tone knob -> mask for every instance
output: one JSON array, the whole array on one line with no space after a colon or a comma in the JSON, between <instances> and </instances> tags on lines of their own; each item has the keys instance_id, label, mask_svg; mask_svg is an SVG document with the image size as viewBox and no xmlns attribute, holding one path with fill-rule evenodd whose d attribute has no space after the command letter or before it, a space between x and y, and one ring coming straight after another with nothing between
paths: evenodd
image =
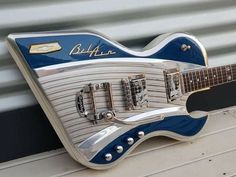
<instances>
[{"instance_id":1,"label":"tone knob","mask_svg":"<svg viewBox=\"0 0 236 177\"><path fill-rule=\"evenodd\" d=\"M127 142L130 146L131 145L134 143L134 139L130 137L128 139L127 137Z\"/></svg>"},{"instance_id":2,"label":"tone knob","mask_svg":"<svg viewBox=\"0 0 236 177\"><path fill-rule=\"evenodd\" d=\"M112 159L112 154L108 153L106 154L105 155L105 160L107 161L111 161Z\"/></svg>"},{"instance_id":3,"label":"tone knob","mask_svg":"<svg viewBox=\"0 0 236 177\"><path fill-rule=\"evenodd\" d=\"M138 134L139 139L140 138L144 137L145 133L143 131L139 131Z\"/></svg>"},{"instance_id":4,"label":"tone knob","mask_svg":"<svg viewBox=\"0 0 236 177\"><path fill-rule=\"evenodd\" d=\"M118 153L122 153L123 151L123 147L119 145L117 146L116 147L116 152Z\"/></svg>"}]
</instances>

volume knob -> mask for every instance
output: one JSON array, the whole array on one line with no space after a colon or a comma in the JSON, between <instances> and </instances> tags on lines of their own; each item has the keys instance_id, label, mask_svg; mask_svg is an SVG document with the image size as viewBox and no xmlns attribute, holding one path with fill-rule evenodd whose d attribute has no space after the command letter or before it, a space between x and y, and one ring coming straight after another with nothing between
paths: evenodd
<instances>
[{"instance_id":1,"label":"volume knob","mask_svg":"<svg viewBox=\"0 0 236 177\"><path fill-rule=\"evenodd\" d=\"M134 139L130 137L128 139L127 137L127 142L130 146L131 145L134 143Z\"/></svg>"},{"instance_id":2,"label":"volume knob","mask_svg":"<svg viewBox=\"0 0 236 177\"><path fill-rule=\"evenodd\" d=\"M122 153L123 151L123 147L119 145L117 146L116 147L116 152L118 153Z\"/></svg>"},{"instance_id":3,"label":"volume knob","mask_svg":"<svg viewBox=\"0 0 236 177\"><path fill-rule=\"evenodd\" d=\"M112 154L108 153L106 154L105 155L105 160L107 161L111 161L112 159Z\"/></svg>"},{"instance_id":4,"label":"volume knob","mask_svg":"<svg viewBox=\"0 0 236 177\"><path fill-rule=\"evenodd\" d=\"M144 137L145 133L143 131L139 131L138 134L139 139L140 138Z\"/></svg>"}]
</instances>

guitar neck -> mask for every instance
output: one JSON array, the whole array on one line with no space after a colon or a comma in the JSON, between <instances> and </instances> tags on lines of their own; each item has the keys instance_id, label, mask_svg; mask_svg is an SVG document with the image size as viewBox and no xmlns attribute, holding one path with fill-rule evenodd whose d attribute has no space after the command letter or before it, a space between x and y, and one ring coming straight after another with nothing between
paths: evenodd
<instances>
[{"instance_id":1,"label":"guitar neck","mask_svg":"<svg viewBox=\"0 0 236 177\"><path fill-rule=\"evenodd\" d=\"M236 64L230 64L232 65L217 66L219 67L206 68L188 71L182 73L182 76L184 88L184 92L186 93L194 91L199 90L206 88L212 87L235 81L236 79Z\"/></svg>"}]
</instances>

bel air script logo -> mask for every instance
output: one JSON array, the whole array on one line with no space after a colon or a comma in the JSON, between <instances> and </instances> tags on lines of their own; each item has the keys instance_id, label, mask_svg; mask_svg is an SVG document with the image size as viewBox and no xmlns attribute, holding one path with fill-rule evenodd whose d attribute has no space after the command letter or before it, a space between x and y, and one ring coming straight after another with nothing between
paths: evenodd
<instances>
[{"instance_id":1,"label":"bel air script logo","mask_svg":"<svg viewBox=\"0 0 236 177\"><path fill-rule=\"evenodd\" d=\"M100 46L95 46L94 48L92 44L90 44L88 48L85 48L81 45L83 44L78 43L80 44L78 44L70 51L69 55L80 55L85 54L89 56L89 57L93 57L93 56L97 57L104 56L113 55L117 52L115 52L111 50L105 51L101 51Z\"/></svg>"}]
</instances>

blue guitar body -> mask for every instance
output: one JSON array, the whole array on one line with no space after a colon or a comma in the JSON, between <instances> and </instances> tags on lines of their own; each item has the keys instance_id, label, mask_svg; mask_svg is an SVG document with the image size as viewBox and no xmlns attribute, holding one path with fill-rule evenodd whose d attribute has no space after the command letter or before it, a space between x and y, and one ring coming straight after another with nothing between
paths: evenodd
<instances>
[{"instance_id":1,"label":"blue guitar body","mask_svg":"<svg viewBox=\"0 0 236 177\"><path fill-rule=\"evenodd\" d=\"M9 49L17 64L62 142L69 153L75 160L91 168L98 169L105 169L115 165L143 141L151 137L161 135L184 141L192 140L198 136L205 125L207 120L207 113L200 111L189 113L186 108L187 99L192 92L187 90L183 72L207 66L207 58L205 49L195 37L184 33L167 34L159 36L148 44L142 51L133 51L99 34L90 32L79 32L77 33L34 33L9 35L7 41Z\"/></svg>"}]
</instances>

